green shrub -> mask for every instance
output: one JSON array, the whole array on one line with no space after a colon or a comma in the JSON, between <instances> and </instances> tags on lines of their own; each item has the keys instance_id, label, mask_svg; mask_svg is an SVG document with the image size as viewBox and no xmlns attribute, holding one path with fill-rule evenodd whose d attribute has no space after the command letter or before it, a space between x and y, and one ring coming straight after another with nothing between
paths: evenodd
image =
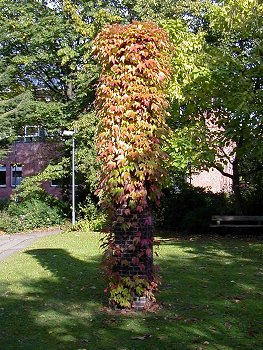
<instances>
[{"instance_id":1,"label":"green shrub","mask_svg":"<svg viewBox=\"0 0 263 350\"><path fill-rule=\"evenodd\" d=\"M262 205L263 197L263 190L260 184L254 186L249 184L247 186L245 185L241 190L242 200L243 198L242 204L242 208L245 215L262 215L263 213Z\"/></svg>"},{"instance_id":2,"label":"green shrub","mask_svg":"<svg viewBox=\"0 0 263 350\"><path fill-rule=\"evenodd\" d=\"M9 201L4 199L5 200L0 200L0 210L4 210L8 207L9 203Z\"/></svg>"},{"instance_id":3,"label":"green shrub","mask_svg":"<svg viewBox=\"0 0 263 350\"><path fill-rule=\"evenodd\" d=\"M100 231L106 226L107 222L107 215L101 211L97 205L93 202L91 198L88 197L83 205L79 205L78 208L78 220L75 226L76 229L79 229L83 231Z\"/></svg>"},{"instance_id":4,"label":"green shrub","mask_svg":"<svg viewBox=\"0 0 263 350\"><path fill-rule=\"evenodd\" d=\"M0 213L0 231L9 232L8 228L11 223L12 225L12 219L10 215L9 215L7 211L2 209Z\"/></svg>"},{"instance_id":5,"label":"green shrub","mask_svg":"<svg viewBox=\"0 0 263 350\"><path fill-rule=\"evenodd\" d=\"M53 205L53 206L46 202L39 199L31 199L21 202L11 202L7 208L1 212L0 229L9 233L12 233L24 231L37 228L46 227L62 224L65 220L65 216L62 210L59 205Z\"/></svg>"},{"instance_id":6,"label":"green shrub","mask_svg":"<svg viewBox=\"0 0 263 350\"><path fill-rule=\"evenodd\" d=\"M186 184L185 184L179 188L173 187L166 189L159 208L154 208L155 217L155 221L158 227L162 229L182 232L199 233L204 233L209 231L209 226L212 215L221 214L231 214L232 209L231 200L232 198L223 193L217 193L217 194L207 191L202 188L196 187Z\"/></svg>"}]
</instances>

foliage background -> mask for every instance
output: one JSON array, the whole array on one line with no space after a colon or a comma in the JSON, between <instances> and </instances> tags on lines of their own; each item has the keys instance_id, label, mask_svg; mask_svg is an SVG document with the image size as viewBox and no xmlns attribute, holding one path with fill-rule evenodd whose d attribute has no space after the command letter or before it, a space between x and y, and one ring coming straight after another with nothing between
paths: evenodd
<instances>
[{"instance_id":1,"label":"foliage background","mask_svg":"<svg viewBox=\"0 0 263 350\"><path fill-rule=\"evenodd\" d=\"M94 143L97 121L94 112L94 101L99 69L91 53L92 40L105 24L116 23L128 23L134 20L152 20L167 30L175 47L173 61L173 80L170 87L171 117L169 123L173 131L168 139L169 145L165 150L169 152L171 157L167 167L170 172L171 186L178 177L188 175L191 169L198 170L214 167L233 180L236 211L251 213L262 198L262 99L262 3L257 0L198 1L186 0L173 1L169 0L103 1L18 0L14 2L0 0L0 121L1 125L0 140L0 151L3 155L25 125L41 125L48 130L50 139L58 139L61 130L76 128L78 151L78 182L81 186L79 202L84 203L87 195L96 205L96 200L93 194L97 184L96 172L98 167ZM225 173L224 164L229 161L233 164L234 174ZM222 152L223 146L235 147L229 155ZM65 157L70 155L70 141L66 141ZM250 205L241 205L246 198L250 201ZM69 163L62 162L65 171ZM208 126L215 126L213 132Z\"/></svg>"}]
</instances>

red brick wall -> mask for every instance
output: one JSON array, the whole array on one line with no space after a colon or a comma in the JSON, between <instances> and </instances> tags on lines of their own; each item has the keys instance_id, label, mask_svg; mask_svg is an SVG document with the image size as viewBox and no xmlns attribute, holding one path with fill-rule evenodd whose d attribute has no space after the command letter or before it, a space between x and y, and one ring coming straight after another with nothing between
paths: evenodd
<instances>
[{"instance_id":1,"label":"red brick wall","mask_svg":"<svg viewBox=\"0 0 263 350\"><path fill-rule=\"evenodd\" d=\"M61 148L59 144L57 144L46 142L32 142L30 143L17 143L12 146L6 158L0 161L0 165L6 165L6 187L0 187L0 199L5 199L9 198L11 194L14 189L11 185L11 164L22 164L22 177L31 176L38 173L45 168L45 167L49 162L51 157L53 159L57 157L61 154L60 148ZM51 194L57 197L61 197L60 188L56 187L51 187L49 182L43 183L43 187Z\"/></svg>"}]
</instances>

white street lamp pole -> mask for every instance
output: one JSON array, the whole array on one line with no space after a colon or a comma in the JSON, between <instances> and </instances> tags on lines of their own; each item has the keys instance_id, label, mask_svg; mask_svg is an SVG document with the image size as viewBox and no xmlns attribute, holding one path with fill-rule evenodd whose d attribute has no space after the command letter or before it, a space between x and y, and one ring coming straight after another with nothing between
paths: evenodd
<instances>
[{"instance_id":1,"label":"white street lamp pole","mask_svg":"<svg viewBox=\"0 0 263 350\"><path fill-rule=\"evenodd\" d=\"M72 138L72 225L74 225L76 220L75 200L76 195L75 186L75 134L76 132L74 131L66 130L62 132L64 136L71 136Z\"/></svg>"},{"instance_id":2,"label":"white street lamp pole","mask_svg":"<svg viewBox=\"0 0 263 350\"><path fill-rule=\"evenodd\" d=\"M76 218L75 211L75 131L72 138L72 225L76 224L75 223L75 216Z\"/></svg>"}]
</instances>

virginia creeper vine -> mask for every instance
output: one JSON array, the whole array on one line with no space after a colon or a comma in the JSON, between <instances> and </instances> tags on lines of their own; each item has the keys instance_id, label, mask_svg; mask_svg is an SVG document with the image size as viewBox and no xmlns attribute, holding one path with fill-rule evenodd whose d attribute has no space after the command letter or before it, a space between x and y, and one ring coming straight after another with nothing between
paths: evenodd
<instances>
[{"instance_id":1,"label":"virginia creeper vine","mask_svg":"<svg viewBox=\"0 0 263 350\"><path fill-rule=\"evenodd\" d=\"M169 67L171 46L165 31L152 23L134 22L126 26L117 24L105 27L95 40L94 53L101 65L102 71L96 97L97 112L100 120L97 141L98 157L101 163L99 194L101 203L111 214L114 235L108 241L107 259L109 275L111 279L110 285L112 302L126 307L132 305L130 294L136 293L138 278L146 280L141 295L145 295L152 285L154 280L152 267L153 245L152 219L149 206L152 201L158 204L161 196L161 186L165 176L163 161L166 156L161 149L162 137L167 130L166 121L168 103L166 97L166 90L170 75ZM130 295L122 302L116 302L116 291L121 286L126 291L122 292ZM129 282L127 287L127 277Z\"/></svg>"}]
</instances>

